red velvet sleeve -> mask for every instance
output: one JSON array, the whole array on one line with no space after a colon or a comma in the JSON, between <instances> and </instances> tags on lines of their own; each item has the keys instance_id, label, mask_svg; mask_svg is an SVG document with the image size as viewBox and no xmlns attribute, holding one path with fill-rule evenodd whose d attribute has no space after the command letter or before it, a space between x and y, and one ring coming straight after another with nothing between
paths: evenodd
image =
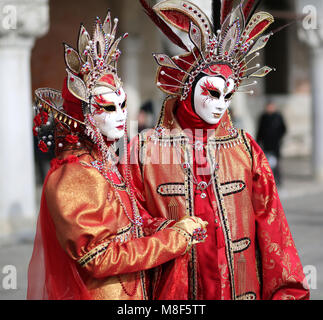
<instances>
[{"instance_id":1,"label":"red velvet sleeve","mask_svg":"<svg viewBox=\"0 0 323 320\"><path fill-rule=\"evenodd\" d=\"M264 153L252 137L248 135L250 143L253 161L253 204L256 216L257 236L260 251L262 266L262 300L304 300L309 299L309 290L304 287L305 279L301 262L293 240L291 234L283 208L279 198L273 174Z\"/></svg>"}]
</instances>

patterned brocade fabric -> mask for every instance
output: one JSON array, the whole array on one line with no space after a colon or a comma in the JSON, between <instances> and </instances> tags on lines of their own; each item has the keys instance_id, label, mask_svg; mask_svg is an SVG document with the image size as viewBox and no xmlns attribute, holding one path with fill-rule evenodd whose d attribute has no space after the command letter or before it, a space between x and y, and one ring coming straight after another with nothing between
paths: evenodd
<instances>
[{"instance_id":1,"label":"patterned brocade fabric","mask_svg":"<svg viewBox=\"0 0 323 320\"><path fill-rule=\"evenodd\" d=\"M207 142L207 149L211 150L207 159L212 168L219 148L219 169L216 173L214 181L207 191L207 199L202 208L195 199L195 188L192 175L189 170L182 170L188 159L193 159L192 150L187 138L179 126L173 113L176 98L169 98L165 101L157 127L153 130L141 134L132 141L129 148L134 161L131 166L132 180L140 205L147 210L156 218L168 219L172 217L178 220L184 215L199 216L203 211L203 219L209 221L208 230L208 237L205 242L194 246L186 261L180 257L177 263L165 264L156 280L156 291L155 299L175 299L183 296L181 292L176 297L176 287L168 294L163 285L170 279L178 279L179 273L187 275L188 292L187 299L251 300L294 300L309 299L309 291L306 287L303 269L289 229L285 214L280 202L272 172L264 154L253 138L242 130L233 130L228 114L224 116L219 127ZM165 164L154 161L154 156L174 155L176 149L183 150L181 161ZM202 271L207 269L200 265L206 263L216 274L209 274L207 279L214 279L214 284L204 285ZM211 255L215 261L204 260L201 254L206 247L215 253ZM211 288L220 288L216 294L207 291ZM183 285L183 278L178 284Z\"/></svg>"},{"instance_id":2,"label":"patterned brocade fabric","mask_svg":"<svg viewBox=\"0 0 323 320\"><path fill-rule=\"evenodd\" d=\"M263 152L254 140L249 136L254 157L253 162L253 204L256 215L256 221L258 229L258 240L261 251L262 275L262 298L265 300L300 300L309 298L309 292L306 288L305 278L302 265L297 252L278 194L273 174L266 158Z\"/></svg>"}]
</instances>

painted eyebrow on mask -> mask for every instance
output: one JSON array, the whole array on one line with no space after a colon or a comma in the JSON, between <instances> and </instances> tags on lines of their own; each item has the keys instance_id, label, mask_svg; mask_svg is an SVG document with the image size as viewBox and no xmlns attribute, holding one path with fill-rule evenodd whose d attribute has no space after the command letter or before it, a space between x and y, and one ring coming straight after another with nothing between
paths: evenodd
<instances>
[{"instance_id":1,"label":"painted eyebrow on mask","mask_svg":"<svg viewBox=\"0 0 323 320\"><path fill-rule=\"evenodd\" d=\"M98 95L94 96L94 99L97 104L101 106L115 105L114 104L114 102L110 101L108 101L105 99L104 98L101 93L100 95Z\"/></svg>"},{"instance_id":2,"label":"painted eyebrow on mask","mask_svg":"<svg viewBox=\"0 0 323 320\"><path fill-rule=\"evenodd\" d=\"M200 86L202 90L202 95L206 96L210 96L219 99L221 95L221 93L218 88L217 88L208 80L207 80Z\"/></svg>"},{"instance_id":3,"label":"painted eyebrow on mask","mask_svg":"<svg viewBox=\"0 0 323 320\"><path fill-rule=\"evenodd\" d=\"M213 83L212 83L208 80L207 80L200 86L202 90L202 95L207 96L211 96L211 97L219 99L221 95L221 94L220 90L216 87L215 87ZM233 90L229 92L229 93L225 95L225 99L228 100L231 98L234 92ZM227 79L226 84L228 88L230 84Z\"/></svg>"}]
</instances>

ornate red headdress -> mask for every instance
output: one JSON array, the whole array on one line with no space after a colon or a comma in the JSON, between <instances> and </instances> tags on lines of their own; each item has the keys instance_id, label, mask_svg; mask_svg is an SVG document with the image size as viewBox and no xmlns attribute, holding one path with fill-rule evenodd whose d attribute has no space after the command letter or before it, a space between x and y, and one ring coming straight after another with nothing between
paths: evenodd
<instances>
[{"instance_id":1,"label":"ornate red headdress","mask_svg":"<svg viewBox=\"0 0 323 320\"><path fill-rule=\"evenodd\" d=\"M208 75L222 75L225 79L232 78L235 82L235 91L239 88L243 80L255 77L264 77L273 69L266 66L261 68L258 64L250 68L249 64L259 55L258 51L265 47L272 33L262 35L274 21L271 14L264 12L252 13L259 1L251 0L225 0L221 2L218 0L213 3L214 10L220 10L218 15L216 11L214 16L220 15L220 21L214 21L214 26L220 23L221 28L216 31L207 16L194 4L188 1L172 0L161 1L152 8L143 0L139 0L151 18L170 40L187 52L172 58L165 54L153 54L159 66L157 73L157 86L163 91L170 94L180 96L182 100L186 98L196 77L201 73ZM193 46L190 50L170 28L167 24L187 33ZM245 85L249 86L257 82Z\"/></svg>"}]
</instances>

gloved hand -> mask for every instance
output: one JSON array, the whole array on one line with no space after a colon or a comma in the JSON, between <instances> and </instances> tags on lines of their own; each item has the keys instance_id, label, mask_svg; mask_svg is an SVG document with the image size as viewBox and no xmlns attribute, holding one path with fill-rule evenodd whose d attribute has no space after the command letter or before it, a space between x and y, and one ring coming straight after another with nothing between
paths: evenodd
<instances>
[{"instance_id":1,"label":"gloved hand","mask_svg":"<svg viewBox=\"0 0 323 320\"><path fill-rule=\"evenodd\" d=\"M197 217L184 217L179 221L172 226L173 229L184 232L186 236L190 238L190 246L202 242L204 242L207 237L206 230L206 228L208 224L208 222L202 220L201 218Z\"/></svg>"}]
</instances>

